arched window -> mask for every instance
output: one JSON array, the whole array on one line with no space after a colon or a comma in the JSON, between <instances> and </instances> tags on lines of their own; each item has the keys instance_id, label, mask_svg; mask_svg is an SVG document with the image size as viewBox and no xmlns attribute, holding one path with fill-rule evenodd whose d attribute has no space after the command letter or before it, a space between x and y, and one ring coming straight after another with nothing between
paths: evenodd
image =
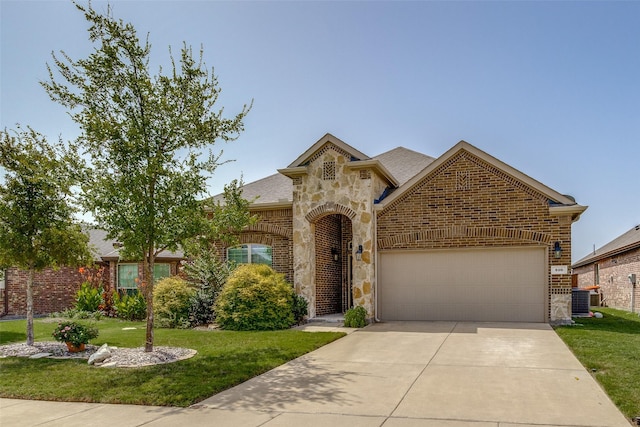
<instances>
[{"instance_id":1,"label":"arched window","mask_svg":"<svg viewBox=\"0 0 640 427\"><path fill-rule=\"evenodd\" d=\"M269 245L255 244L251 243L249 244L244 244L227 249L227 258L229 261L233 261L239 264L255 263L260 264L266 264L271 267L272 265L272 249Z\"/></svg>"}]
</instances>

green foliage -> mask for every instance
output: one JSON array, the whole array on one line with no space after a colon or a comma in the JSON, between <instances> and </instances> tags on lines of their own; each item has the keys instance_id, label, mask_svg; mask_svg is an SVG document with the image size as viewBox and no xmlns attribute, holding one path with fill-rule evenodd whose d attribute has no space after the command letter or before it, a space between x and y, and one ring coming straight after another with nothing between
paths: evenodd
<instances>
[{"instance_id":1,"label":"green foliage","mask_svg":"<svg viewBox=\"0 0 640 427\"><path fill-rule=\"evenodd\" d=\"M196 290L191 286L185 280L178 277L169 277L161 280L155 285L153 293L153 301L155 309L155 324L160 327L171 328L184 328L189 327L189 310L193 296L196 294Z\"/></svg>"},{"instance_id":2,"label":"green foliage","mask_svg":"<svg viewBox=\"0 0 640 427\"><path fill-rule=\"evenodd\" d=\"M345 314L344 325L346 327L361 328L367 325L366 316L367 314L365 309L361 306L358 306L347 310Z\"/></svg>"},{"instance_id":3,"label":"green foliage","mask_svg":"<svg viewBox=\"0 0 640 427\"><path fill-rule=\"evenodd\" d=\"M90 340L98 337L98 329L94 327L70 321L66 321L64 322L60 322L54 330L52 335L57 341L64 342L69 342L77 347L81 344L87 344Z\"/></svg>"},{"instance_id":4,"label":"green foliage","mask_svg":"<svg viewBox=\"0 0 640 427\"><path fill-rule=\"evenodd\" d=\"M294 318L295 323L299 325L303 322L304 318L308 313L308 304L307 300L303 297L299 295L294 295L292 303L292 310Z\"/></svg>"},{"instance_id":5,"label":"green foliage","mask_svg":"<svg viewBox=\"0 0 640 427\"><path fill-rule=\"evenodd\" d=\"M145 318L147 314L146 306L146 302L143 294L137 290L131 294L126 293L121 296L118 292L113 292L113 303L115 310L116 316L121 319L128 320L141 320Z\"/></svg>"},{"instance_id":6,"label":"green foliage","mask_svg":"<svg viewBox=\"0 0 640 427\"><path fill-rule=\"evenodd\" d=\"M198 352L195 357L175 363L150 366L140 369L98 369L76 359L33 359L18 357L0 358L0 396L21 399L146 405L187 407L337 339L346 334L331 332L306 332L295 330L252 332L218 331L214 333L189 329L156 329L157 345L190 348ZM104 343L121 348L138 348L145 335L144 322L126 322L117 319L106 318L96 323L101 335L90 343L97 345ZM0 344L8 344L24 340L25 320L0 321ZM51 333L56 325L48 318L35 320L36 341L51 340ZM319 387L330 385L336 378L312 378ZM74 379L72 386L64 386L70 379ZM0 419L4 420L4 412L0 411Z\"/></svg>"},{"instance_id":7,"label":"green foliage","mask_svg":"<svg viewBox=\"0 0 640 427\"><path fill-rule=\"evenodd\" d=\"M102 303L102 289L98 289L91 286L90 282L83 282L80 288L76 294L76 309L80 311L92 312L96 312L99 308Z\"/></svg>"},{"instance_id":8,"label":"green foliage","mask_svg":"<svg viewBox=\"0 0 640 427\"><path fill-rule=\"evenodd\" d=\"M76 211L72 188L77 182L75 158L61 144L49 144L45 137L30 128L26 131L19 128L13 136L7 130L0 132L0 266L15 266L28 271L27 286L27 344L33 344L33 303L32 286L35 272L48 267L85 265L91 258L87 237L73 218Z\"/></svg>"},{"instance_id":9,"label":"green foliage","mask_svg":"<svg viewBox=\"0 0 640 427\"><path fill-rule=\"evenodd\" d=\"M50 314L50 317L57 318L61 317L71 319L86 319L101 320L105 315L100 311L89 311L79 310L75 308L70 308L59 312Z\"/></svg>"},{"instance_id":10,"label":"green foliage","mask_svg":"<svg viewBox=\"0 0 640 427\"><path fill-rule=\"evenodd\" d=\"M74 60L64 53L59 56L53 55L54 67L48 66L50 80L42 83L52 100L68 108L72 118L83 130L76 142L76 150L91 160L83 185L85 206L93 215L99 226L123 244L121 255L126 258L142 260L148 308L146 350L151 352L153 344L153 311L152 298L154 282L151 268L158 253L164 249L175 250L186 238L204 233L207 227L204 206L201 201L207 190L207 180L219 163L219 155L211 151L215 141L234 141L244 128L243 120L250 108L246 106L234 117L224 118L222 108L215 109L220 90L216 78L203 63L201 51L199 59L194 59L192 49L184 44L177 59L169 54L169 73L153 75L149 68L151 47L149 43L141 43L133 25L114 18L109 7L104 16L90 6L76 5L89 24L89 39L97 46L86 59Z\"/></svg>"},{"instance_id":11,"label":"green foliage","mask_svg":"<svg viewBox=\"0 0 640 427\"><path fill-rule=\"evenodd\" d=\"M215 308L216 312L216 320L223 328L233 330L270 330L287 328L294 324L294 319L292 311L293 297L293 291L291 285L286 282L283 275L275 271L267 265L259 264L245 264L237 267L232 273L217 299Z\"/></svg>"},{"instance_id":12,"label":"green foliage","mask_svg":"<svg viewBox=\"0 0 640 427\"><path fill-rule=\"evenodd\" d=\"M640 351L640 318L637 314L609 308L598 308L597 311L602 312L604 317L600 319L596 318L583 318L575 319L577 323L571 326L556 327L555 330L588 371L594 372L594 376L606 391L610 398L626 416L630 418L640 415Z\"/></svg>"},{"instance_id":13,"label":"green foliage","mask_svg":"<svg viewBox=\"0 0 640 427\"><path fill-rule=\"evenodd\" d=\"M193 327L203 325L207 325L214 322L215 317L214 312L215 296L210 290L202 289L198 289L192 297L189 304L188 315L189 324Z\"/></svg>"}]
</instances>

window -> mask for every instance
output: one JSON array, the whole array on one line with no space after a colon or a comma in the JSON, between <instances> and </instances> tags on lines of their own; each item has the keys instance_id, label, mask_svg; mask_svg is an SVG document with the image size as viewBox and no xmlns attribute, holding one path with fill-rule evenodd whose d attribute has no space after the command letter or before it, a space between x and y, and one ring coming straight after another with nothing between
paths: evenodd
<instances>
[{"instance_id":1,"label":"window","mask_svg":"<svg viewBox=\"0 0 640 427\"><path fill-rule=\"evenodd\" d=\"M161 264L157 263L155 264L154 265L154 280L156 283L160 280L164 278L172 276L171 275L171 273L170 264Z\"/></svg>"},{"instance_id":2,"label":"window","mask_svg":"<svg viewBox=\"0 0 640 427\"><path fill-rule=\"evenodd\" d=\"M118 289L137 289L137 284L136 280L138 277L138 264L118 264Z\"/></svg>"},{"instance_id":3,"label":"window","mask_svg":"<svg viewBox=\"0 0 640 427\"><path fill-rule=\"evenodd\" d=\"M260 264L265 264L271 267L272 265L272 249L270 246L258 244L245 244L227 249L227 260L240 264L255 263Z\"/></svg>"},{"instance_id":4,"label":"window","mask_svg":"<svg viewBox=\"0 0 640 427\"><path fill-rule=\"evenodd\" d=\"M599 285L600 283L599 265L597 264L598 263L594 264L594 285Z\"/></svg>"},{"instance_id":5,"label":"window","mask_svg":"<svg viewBox=\"0 0 640 427\"><path fill-rule=\"evenodd\" d=\"M5 289L5 279L6 275L5 270L0 269L0 289Z\"/></svg>"},{"instance_id":6,"label":"window","mask_svg":"<svg viewBox=\"0 0 640 427\"><path fill-rule=\"evenodd\" d=\"M138 264L118 264L118 288L121 289L133 290L137 289L138 282L135 280L141 278L138 273ZM163 278L171 276L170 264L160 263L156 263L154 266L154 276L155 282Z\"/></svg>"}]
</instances>

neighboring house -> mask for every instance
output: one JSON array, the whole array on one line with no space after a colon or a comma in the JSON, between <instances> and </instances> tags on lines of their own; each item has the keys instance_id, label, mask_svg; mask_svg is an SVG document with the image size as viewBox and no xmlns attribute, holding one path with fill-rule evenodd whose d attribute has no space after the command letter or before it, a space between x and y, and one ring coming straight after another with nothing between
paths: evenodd
<instances>
[{"instance_id":1,"label":"neighboring house","mask_svg":"<svg viewBox=\"0 0 640 427\"><path fill-rule=\"evenodd\" d=\"M75 295L86 277L76 268L62 267L57 270L47 268L35 275L33 290L34 314L47 314L64 310L74 306ZM142 276L142 264L135 261L120 260L119 249L117 242L106 238L106 232L98 229L88 229L89 241L94 253L94 260L96 268L102 268L104 283L111 289L117 289L122 292L137 289L137 278ZM0 275L0 316L9 315L26 315L26 290L27 272L13 267L3 271ZM163 252L156 260L154 271L156 279L177 274L180 262L185 257L179 252Z\"/></svg>"},{"instance_id":2,"label":"neighboring house","mask_svg":"<svg viewBox=\"0 0 640 427\"><path fill-rule=\"evenodd\" d=\"M389 320L424 320L569 322L571 318L571 276L569 271L571 248L571 226L586 208L570 197L557 192L462 140L437 159L400 147L371 158L328 133L277 174L243 185L243 196L253 202L250 208L260 219L240 235L242 245L226 249L227 258L238 261L267 263L286 276L294 285L297 292L309 301L309 317L342 312L353 306L364 306L370 319Z\"/></svg>"},{"instance_id":3,"label":"neighboring house","mask_svg":"<svg viewBox=\"0 0 640 427\"><path fill-rule=\"evenodd\" d=\"M576 282L578 287L599 286L603 306L611 307L629 311L640 312L640 224L576 262L572 267ZM631 274L636 274L636 286L634 287L629 278Z\"/></svg>"}]
</instances>

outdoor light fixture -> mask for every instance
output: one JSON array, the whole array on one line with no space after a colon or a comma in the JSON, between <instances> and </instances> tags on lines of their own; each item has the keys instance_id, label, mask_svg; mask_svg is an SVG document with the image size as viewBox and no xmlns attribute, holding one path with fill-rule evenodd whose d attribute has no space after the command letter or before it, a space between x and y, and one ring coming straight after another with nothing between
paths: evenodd
<instances>
[{"instance_id":1,"label":"outdoor light fixture","mask_svg":"<svg viewBox=\"0 0 640 427\"><path fill-rule=\"evenodd\" d=\"M331 250L332 259L337 262L339 259L339 255L338 250L334 247L332 247Z\"/></svg>"},{"instance_id":2,"label":"outdoor light fixture","mask_svg":"<svg viewBox=\"0 0 640 427\"><path fill-rule=\"evenodd\" d=\"M553 248L554 254L554 258L558 259L561 258L562 253L562 249L559 241L556 241L554 244L554 250Z\"/></svg>"},{"instance_id":3,"label":"outdoor light fixture","mask_svg":"<svg viewBox=\"0 0 640 427\"><path fill-rule=\"evenodd\" d=\"M356 260L361 262L363 249L362 245L358 245L358 248L356 252Z\"/></svg>"}]
</instances>

